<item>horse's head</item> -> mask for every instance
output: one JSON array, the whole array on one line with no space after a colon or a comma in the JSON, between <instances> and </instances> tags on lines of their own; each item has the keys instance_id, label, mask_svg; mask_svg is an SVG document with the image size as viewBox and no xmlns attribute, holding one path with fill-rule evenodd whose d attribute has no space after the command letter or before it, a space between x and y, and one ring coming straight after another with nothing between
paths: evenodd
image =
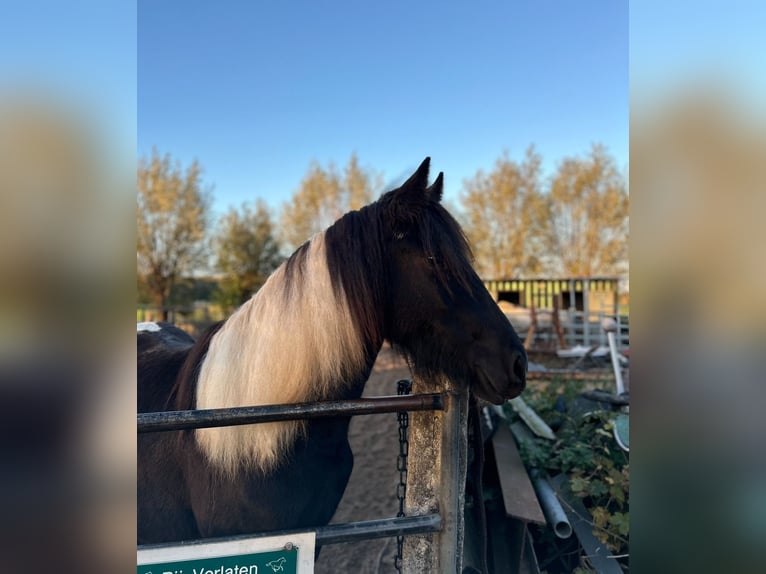
<instances>
[{"instance_id":1,"label":"horse's head","mask_svg":"<svg viewBox=\"0 0 766 574\"><path fill-rule=\"evenodd\" d=\"M441 204L443 177L441 172L432 185L428 186L428 157L418 169L401 187L387 193L377 202L384 255L388 268L383 335L410 357L416 371L424 375L443 374L455 381L468 380L477 396L497 404L519 395L526 385L527 357L523 345L509 321L493 300L473 268L470 249L459 225Z\"/></svg>"}]
</instances>

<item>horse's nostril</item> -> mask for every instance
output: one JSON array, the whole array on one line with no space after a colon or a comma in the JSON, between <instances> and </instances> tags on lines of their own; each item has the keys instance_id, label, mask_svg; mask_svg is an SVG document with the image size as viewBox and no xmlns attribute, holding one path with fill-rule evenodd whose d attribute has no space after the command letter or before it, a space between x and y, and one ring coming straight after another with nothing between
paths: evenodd
<instances>
[{"instance_id":1,"label":"horse's nostril","mask_svg":"<svg viewBox=\"0 0 766 574\"><path fill-rule=\"evenodd\" d=\"M519 356L514 363L513 369L514 373L518 380L524 382L526 379L526 361L522 360L524 359Z\"/></svg>"}]
</instances>

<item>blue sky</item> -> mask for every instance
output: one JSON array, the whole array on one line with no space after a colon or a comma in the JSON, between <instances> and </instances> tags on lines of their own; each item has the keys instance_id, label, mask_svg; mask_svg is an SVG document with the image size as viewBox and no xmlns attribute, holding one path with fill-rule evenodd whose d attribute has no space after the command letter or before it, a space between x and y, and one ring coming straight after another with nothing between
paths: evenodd
<instances>
[{"instance_id":1,"label":"blue sky","mask_svg":"<svg viewBox=\"0 0 766 574\"><path fill-rule=\"evenodd\" d=\"M628 1L605 0L448 3L440 2L281 2L141 0L138 4L138 154L147 155L154 146L186 164L196 157L205 169L205 181L214 185L217 211L261 196L276 209L295 192L311 160L343 165L355 150L363 166L382 171L387 186L399 182L429 154L434 172L444 171L446 197L455 200L465 178L491 166L505 148L517 160L532 142L544 158L548 173L563 156L587 153L593 141L605 144L624 171L628 162Z\"/></svg>"}]
</instances>

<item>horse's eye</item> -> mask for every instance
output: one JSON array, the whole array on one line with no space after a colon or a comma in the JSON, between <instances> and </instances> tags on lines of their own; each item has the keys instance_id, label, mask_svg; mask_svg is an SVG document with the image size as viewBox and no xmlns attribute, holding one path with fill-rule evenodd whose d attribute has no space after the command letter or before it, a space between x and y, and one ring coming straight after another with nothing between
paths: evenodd
<instances>
[{"instance_id":1,"label":"horse's eye","mask_svg":"<svg viewBox=\"0 0 766 574\"><path fill-rule=\"evenodd\" d=\"M435 257L431 256L427 256L426 258L428 262L430 265L434 265L436 264L436 260Z\"/></svg>"}]
</instances>

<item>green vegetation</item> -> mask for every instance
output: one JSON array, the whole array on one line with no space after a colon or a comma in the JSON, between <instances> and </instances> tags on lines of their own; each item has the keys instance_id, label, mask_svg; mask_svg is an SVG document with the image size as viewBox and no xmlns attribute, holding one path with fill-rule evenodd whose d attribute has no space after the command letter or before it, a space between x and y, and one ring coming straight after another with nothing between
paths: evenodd
<instances>
[{"instance_id":1,"label":"green vegetation","mask_svg":"<svg viewBox=\"0 0 766 574\"><path fill-rule=\"evenodd\" d=\"M232 208L221 219L214 243L217 269L223 276L213 297L221 306L230 311L248 300L262 285L284 259L280 254L280 245L275 236L275 232L270 212L264 202L259 200L255 202L252 208L247 204L243 204L239 210Z\"/></svg>"},{"instance_id":2,"label":"green vegetation","mask_svg":"<svg viewBox=\"0 0 766 574\"><path fill-rule=\"evenodd\" d=\"M555 379L548 382L535 383L525 391L524 399L556 432L557 439L553 441L535 437L521 440L519 446L521 456L528 468L534 468L553 476L563 473L567 476L569 489L574 496L579 497L591 515L594 535L618 557L621 565L627 570L627 558L629 542L629 455L621 450L614 439L612 421L614 413L596 408L588 409L582 414L567 414L555 409L557 402L565 402L571 411L575 400L582 391L593 386L586 381ZM577 561L577 548L573 549L572 539L565 541L558 540L547 528L536 531L541 565L547 563L550 572L567 571L555 569L556 564L571 564L571 560ZM575 572L588 572L581 565Z\"/></svg>"}]
</instances>

